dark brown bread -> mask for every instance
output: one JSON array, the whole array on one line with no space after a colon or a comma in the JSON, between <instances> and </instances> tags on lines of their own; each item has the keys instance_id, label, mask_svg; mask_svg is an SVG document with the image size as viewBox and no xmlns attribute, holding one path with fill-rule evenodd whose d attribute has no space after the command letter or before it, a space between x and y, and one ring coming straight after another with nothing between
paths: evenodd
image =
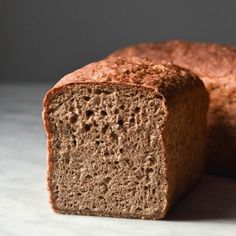
<instances>
[{"instance_id":1,"label":"dark brown bread","mask_svg":"<svg viewBox=\"0 0 236 236\"><path fill-rule=\"evenodd\" d=\"M133 58L112 58L88 65L66 76L55 85L45 96L43 117L47 135L48 159L48 186L52 207L58 213L153 219L164 218L170 208L197 180L201 176L204 166L204 147L206 132L206 114L208 106L208 94L201 80L188 70L169 64L157 65L145 59Z\"/></svg>"},{"instance_id":2,"label":"dark brown bread","mask_svg":"<svg viewBox=\"0 0 236 236\"><path fill-rule=\"evenodd\" d=\"M169 61L177 65L190 69L202 79L210 94L210 105L208 117L208 143L207 147L208 165L208 170L213 173L236 177L236 48L222 45L205 43L195 43L175 40L159 43L147 43L133 46L119 50L110 56L131 56L148 57L153 59L158 63L165 61Z\"/></svg>"}]
</instances>

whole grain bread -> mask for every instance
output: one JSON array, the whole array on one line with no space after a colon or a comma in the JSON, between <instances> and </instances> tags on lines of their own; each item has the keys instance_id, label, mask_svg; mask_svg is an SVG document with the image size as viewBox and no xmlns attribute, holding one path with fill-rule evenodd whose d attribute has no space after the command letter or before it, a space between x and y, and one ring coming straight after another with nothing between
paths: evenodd
<instances>
[{"instance_id":1,"label":"whole grain bread","mask_svg":"<svg viewBox=\"0 0 236 236\"><path fill-rule=\"evenodd\" d=\"M202 79L210 94L210 105L208 117L208 143L207 147L208 165L208 171L212 173L236 177L236 48L222 45L206 43L196 43L176 40L158 43L148 43L131 46L117 51L111 55L112 57L117 56L130 56L147 57L152 58L155 62L160 63L164 61L169 61L177 65L190 69Z\"/></svg>"},{"instance_id":2,"label":"whole grain bread","mask_svg":"<svg viewBox=\"0 0 236 236\"><path fill-rule=\"evenodd\" d=\"M206 116L208 105L208 94L201 80L190 71L171 64L157 65L149 60L136 58L118 58L108 59L90 64L66 76L55 85L45 96L44 103L43 118L47 135L48 159L48 188L53 209L58 213L153 219L164 218L171 206L198 180L204 170L204 150L206 131Z\"/></svg>"}]
</instances>

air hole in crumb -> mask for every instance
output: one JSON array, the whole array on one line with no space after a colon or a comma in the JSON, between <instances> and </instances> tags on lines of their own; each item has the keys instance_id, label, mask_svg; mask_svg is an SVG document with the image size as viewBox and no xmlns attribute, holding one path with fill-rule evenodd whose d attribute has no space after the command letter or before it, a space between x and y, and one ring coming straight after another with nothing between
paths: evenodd
<instances>
[{"instance_id":1,"label":"air hole in crumb","mask_svg":"<svg viewBox=\"0 0 236 236\"><path fill-rule=\"evenodd\" d=\"M101 94L103 92L99 89L96 89L95 92L97 94Z\"/></svg>"},{"instance_id":2,"label":"air hole in crumb","mask_svg":"<svg viewBox=\"0 0 236 236\"><path fill-rule=\"evenodd\" d=\"M157 105L155 105L154 108L155 111L158 110L159 106Z\"/></svg>"},{"instance_id":3,"label":"air hole in crumb","mask_svg":"<svg viewBox=\"0 0 236 236\"><path fill-rule=\"evenodd\" d=\"M149 175L146 175L146 181L149 182L150 180L150 179Z\"/></svg>"},{"instance_id":4,"label":"air hole in crumb","mask_svg":"<svg viewBox=\"0 0 236 236\"><path fill-rule=\"evenodd\" d=\"M130 121L131 123L135 123L135 119L133 118L131 118Z\"/></svg>"},{"instance_id":5,"label":"air hole in crumb","mask_svg":"<svg viewBox=\"0 0 236 236\"><path fill-rule=\"evenodd\" d=\"M88 116L88 118L94 114L95 113L91 110L86 110L86 113L85 111L87 118Z\"/></svg>"},{"instance_id":6,"label":"air hole in crumb","mask_svg":"<svg viewBox=\"0 0 236 236\"><path fill-rule=\"evenodd\" d=\"M75 123L77 121L78 117L75 113L74 115L71 116L69 120L71 124L72 122L72 124Z\"/></svg>"},{"instance_id":7,"label":"air hole in crumb","mask_svg":"<svg viewBox=\"0 0 236 236\"><path fill-rule=\"evenodd\" d=\"M107 152L104 152L104 155L107 156L109 155L109 152L105 151Z\"/></svg>"},{"instance_id":8,"label":"air hole in crumb","mask_svg":"<svg viewBox=\"0 0 236 236\"><path fill-rule=\"evenodd\" d=\"M77 142L78 141L74 140L73 141L74 146L76 146Z\"/></svg>"},{"instance_id":9,"label":"air hole in crumb","mask_svg":"<svg viewBox=\"0 0 236 236\"><path fill-rule=\"evenodd\" d=\"M91 128L91 124L84 124L84 129L87 133Z\"/></svg>"},{"instance_id":10,"label":"air hole in crumb","mask_svg":"<svg viewBox=\"0 0 236 236\"><path fill-rule=\"evenodd\" d=\"M104 180L104 182L108 183L112 180L111 179L110 177L106 177Z\"/></svg>"},{"instance_id":11,"label":"air hole in crumb","mask_svg":"<svg viewBox=\"0 0 236 236\"><path fill-rule=\"evenodd\" d=\"M146 171L147 175L148 174L153 172L153 169L151 168L147 168Z\"/></svg>"},{"instance_id":12,"label":"air hole in crumb","mask_svg":"<svg viewBox=\"0 0 236 236\"><path fill-rule=\"evenodd\" d=\"M113 140L117 139L118 138L116 134L113 132L111 132L111 135L110 135Z\"/></svg>"},{"instance_id":13,"label":"air hole in crumb","mask_svg":"<svg viewBox=\"0 0 236 236\"><path fill-rule=\"evenodd\" d=\"M93 121L93 125L96 127L98 127L98 123L97 125L96 121Z\"/></svg>"},{"instance_id":14,"label":"air hole in crumb","mask_svg":"<svg viewBox=\"0 0 236 236\"><path fill-rule=\"evenodd\" d=\"M97 139L95 142L98 146L100 143Z\"/></svg>"},{"instance_id":15,"label":"air hole in crumb","mask_svg":"<svg viewBox=\"0 0 236 236\"><path fill-rule=\"evenodd\" d=\"M114 112L114 114L118 114L119 113L118 109L115 109Z\"/></svg>"},{"instance_id":16,"label":"air hole in crumb","mask_svg":"<svg viewBox=\"0 0 236 236\"><path fill-rule=\"evenodd\" d=\"M148 190L149 189L148 186L144 186L144 190Z\"/></svg>"},{"instance_id":17,"label":"air hole in crumb","mask_svg":"<svg viewBox=\"0 0 236 236\"><path fill-rule=\"evenodd\" d=\"M153 165L155 162L154 158L153 157L149 157L151 158L148 158L148 161L151 162L149 163Z\"/></svg>"},{"instance_id":18,"label":"air hole in crumb","mask_svg":"<svg viewBox=\"0 0 236 236\"><path fill-rule=\"evenodd\" d=\"M107 114L107 112L103 110L101 111L101 115L106 116Z\"/></svg>"},{"instance_id":19,"label":"air hole in crumb","mask_svg":"<svg viewBox=\"0 0 236 236\"><path fill-rule=\"evenodd\" d=\"M154 102L150 102L149 105L151 107L153 107L155 105Z\"/></svg>"},{"instance_id":20,"label":"air hole in crumb","mask_svg":"<svg viewBox=\"0 0 236 236\"><path fill-rule=\"evenodd\" d=\"M102 133L105 134L109 126L106 124L102 129Z\"/></svg>"},{"instance_id":21,"label":"air hole in crumb","mask_svg":"<svg viewBox=\"0 0 236 236\"><path fill-rule=\"evenodd\" d=\"M104 197L102 196L98 196L99 199L104 199Z\"/></svg>"},{"instance_id":22,"label":"air hole in crumb","mask_svg":"<svg viewBox=\"0 0 236 236\"><path fill-rule=\"evenodd\" d=\"M134 109L135 113L139 113L140 109L141 108L137 107Z\"/></svg>"},{"instance_id":23,"label":"air hole in crumb","mask_svg":"<svg viewBox=\"0 0 236 236\"><path fill-rule=\"evenodd\" d=\"M120 148L119 151L121 153L123 153L123 148Z\"/></svg>"},{"instance_id":24,"label":"air hole in crumb","mask_svg":"<svg viewBox=\"0 0 236 236\"><path fill-rule=\"evenodd\" d=\"M123 104L122 106L121 104L120 109L124 110L125 106Z\"/></svg>"},{"instance_id":25,"label":"air hole in crumb","mask_svg":"<svg viewBox=\"0 0 236 236\"><path fill-rule=\"evenodd\" d=\"M110 91L104 90L103 93L108 95L114 92Z\"/></svg>"},{"instance_id":26,"label":"air hole in crumb","mask_svg":"<svg viewBox=\"0 0 236 236\"><path fill-rule=\"evenodd\" d=\"M143 177L143 175L138 175L137 178L139 180L141 180Z\"/></svg>"},{"instance_id":27,"label":"air hole in crumb","mask_svg":"<svg viewBox=\"0 0 236 236\"><path fill-rule=\"evenodd\" d=\"M70 124L66 124L66 126L65 126L67 130L71 129L71 125Z\"/></svg>"},{"instance_id":28,"label":"air hole in crumb","mask_svg":"<svg viewBox=\"0 0 236 236\"><path fill-rule=\"evenodd\" d=\"M84 96L83 99L86 101L88 101L92 98L88 96Z\"/></svg>"},{"instance_id":29,"label":"air hole in crumb","mask_svg":"<svg viewBox=\"0 0 236 236\"><path fill-rule=\"evenodd\" d=\"M135 209L136 212L141 212L142 210L142 209L138 207L138 208Z\"/></svg>"},{"instance_id":30,"label":"air hole in crumb","mask_svg":"<svg viewBox=\"0 0 236 236\"><path fill-rule=\"evenodd\" d=\"M88 93L91 93L92 92L91 88L89 88L87 89Z\"/></svg>"},{"instance_id":31,"label":"air hole in crumb","mask_svg":"<svg viewBox=\"0 0 236 236\"><path fill-rule=\"evenodd\" d=\"M124 123L122 119L119 119L118 122L119 126L123 126Z\"/></svg>"},{"instance_id":32,"label":"air hole in crumb","mask_svg":"<svg viewBox=\"0 0 236 236\"><path fill-rule=\"evenodd\" d=\"M126 159L124 160L125 162L126 163L131 166L133 164L131 160L130 159Z\"/></svg>"},{"instance_id":33,"label":"air hole in crumb","mask_svg":"<svg viewBox=\"0 0 236 236\"><path fill-rule=\"evenodd\" d=\"M114 161L115 166L116 165L119 164L119 161Z\"/></svg>"},{"instance_id":34,"label":"air hole in crumb","mask_svg":"<svg viewBox=\"0 0 236 236\"><path fill-rule=\"evenodd\" d=\"M87 179L91 179L92 177L89 175L87 175L83 178Z\"/></svg>"}]
</instances>

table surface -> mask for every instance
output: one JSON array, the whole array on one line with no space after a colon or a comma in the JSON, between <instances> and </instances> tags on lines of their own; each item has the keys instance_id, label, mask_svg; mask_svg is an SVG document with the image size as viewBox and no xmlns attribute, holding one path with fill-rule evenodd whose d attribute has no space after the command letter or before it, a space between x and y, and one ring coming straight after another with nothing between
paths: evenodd
<instances>
[{"instance_id":1,"label":"table surface","mask_svg":"<svg viewBox=\"0 0 236 236\"><path fill-rule=\"evenodd\" d=\"M17 235L58 235L94 235L98 236L115 235L143 235L147 236L152 235L192 235L236 235L236 180L227 178L205 175L199 182L174 208L165 220L157 221L126 219L120 219L104 217L76 216L59 215L53 212L48 203L48 197L45 178L46 162L45 134L41 119L42 103L43 95L50 85L6 85L0 84L0 236Z\"/></svg>"}]
</instances>

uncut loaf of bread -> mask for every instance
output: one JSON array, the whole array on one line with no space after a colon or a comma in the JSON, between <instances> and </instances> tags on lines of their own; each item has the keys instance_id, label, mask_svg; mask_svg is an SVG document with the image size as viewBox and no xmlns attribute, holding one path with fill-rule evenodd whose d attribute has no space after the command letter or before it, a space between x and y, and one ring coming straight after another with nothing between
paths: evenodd
<instances>
[{"instance_id":1,"label":"uncut loaf of bread","mask_svg":"<svg viewBox=\"0 0 236 236\"><path fill-rule=\"evenodd\" d=\"M204 43L195 43L175 40L159 43L149 43L132 46L127 48L121 49L111 55L112 56L135 56L152 58L156 63L160 63L164 61L169 61L177 65L190 69L202 79L210 95L210 104L208 118L208 142L207 146L208 170L212 173L221 174L229 176L236 177L236 47L225 46L216 44Z\"/></svg>"},{"instance_id":2,"label":"uncut loaf of bread","mask_svg":"<svg viewBox=\"0 0 236 236\"><path fill-rule=\"evenodd\" d=\"M204 149L206 130L206 116L208 105L208 94L201 80L188 70L169 64L157 65L145 59L133 58L112 58L90 64L66 76L55 85L45 96L43 117L47 135L48 159L48 186L52 207L56 212L68 214L92 215L152 219L163 218L172 205L195 183L202 173L204 166Z\"/></svg>"}]
</instances>

